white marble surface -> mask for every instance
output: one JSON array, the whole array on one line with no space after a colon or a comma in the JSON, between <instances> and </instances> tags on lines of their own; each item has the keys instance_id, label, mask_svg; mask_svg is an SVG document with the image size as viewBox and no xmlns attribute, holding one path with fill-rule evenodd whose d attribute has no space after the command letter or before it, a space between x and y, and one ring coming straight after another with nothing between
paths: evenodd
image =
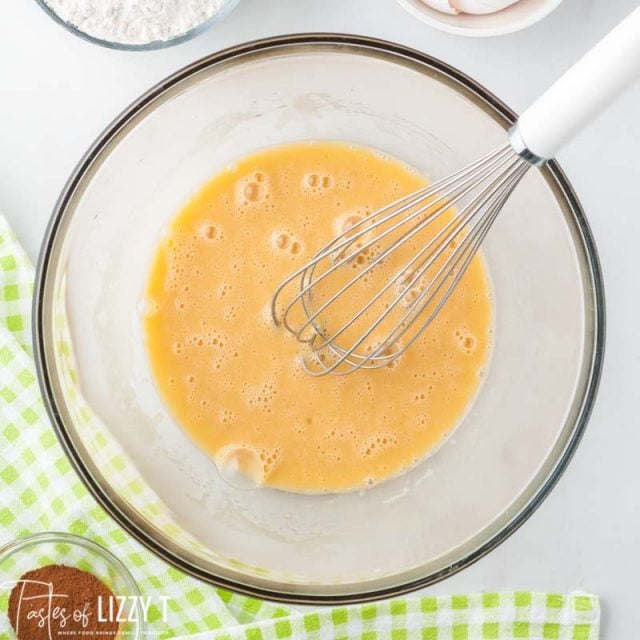
<instances>
[{"instance_id":1,"label":"white marble surface","mask_svg":"<svg viewBox=\"0 0 640 640\"><path fill-rule=\"evenodd\" d=\"M178 68L219 48L264 36L303 31L336 31L368 34L401 42L448 61L482 82L517 110L521 110L556 76L637 4L639 0L565 0L555 14L526 32L489 40L462 39L437 32L410 17L392 0L244 0L232 15L196 40L162 52L126 53L98 48L73 37L51 21L32 0L3 0L0 4L0 206L34 259L53 203L79 157L107 123L143 90ZM510 588L593 591L603 597L605 639L637 638L638 611L635 575L640 565L640 463L640 418L635 406L640 395L640 289L638 285L640 221L640 83L559 157L589 216L600 251L607 288L608 314L608 341L605 370L598 401L584 441L558 487L524 527L498 549L472 567L431 589L435 592Z\"/></svg>"}]
</instances>

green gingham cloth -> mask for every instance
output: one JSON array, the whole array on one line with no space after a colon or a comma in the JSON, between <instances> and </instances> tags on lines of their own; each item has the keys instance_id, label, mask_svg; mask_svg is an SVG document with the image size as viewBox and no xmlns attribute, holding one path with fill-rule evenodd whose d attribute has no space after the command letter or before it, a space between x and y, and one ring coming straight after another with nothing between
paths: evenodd
<instances>
[{"instance_id":1,"label":"green gingham cloth","mask_svg":"<svg viewBox=\"0 0 640 640\"><path fill-rule=\"evenodd\" d=\"M127 565L144 594L161 594L168 597L168 618L164 621L157 606L150 606L149 639L189 636L191 640L261 640L284 639L333 640L516 640L596 640L599 636L600 607L595 595L518 592L402 599L357 606L328 608L306 613L216 589L188 577L159 560L128 535L98 506L80 481L58 443L47 418L37 384L31 349L31 301L34 274L33 268L2 216L0 216L0 545L37 531L67 531L87 537L107 547ZM0 640L14 639L6 615L0 613ZM8 593L0 593L0 612L6 611Z\"/></svg>"}]
</instances>

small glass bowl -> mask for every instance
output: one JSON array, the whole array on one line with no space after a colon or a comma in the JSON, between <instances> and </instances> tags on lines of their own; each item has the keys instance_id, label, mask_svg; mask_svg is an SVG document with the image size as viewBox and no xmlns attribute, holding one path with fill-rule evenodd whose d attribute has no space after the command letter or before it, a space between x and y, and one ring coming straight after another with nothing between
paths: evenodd
<instances>
[{"instance_id":1,"label":"small glass bowl","mask_svg":"<svg viewBox=\"0 0 640 640\"><path fill-rule=\"evenodd\" d=\"M53 564L60 564L86 571L92 574L100 580L117 596L126 596L129 603L137 608L136 615L129 616L136 619L121 625L118 638L129 640L141 640L146 634L146 625L142 611L140 589L127 568L113 555L103 547L89 540L72 534L61 532L44 532L16 539L0 548L0 617L7 615L9 595L12 588L11 583L17 581L25 572Z\"/></svg>"},{"instance_id":2,"label":"small glass bowl","mask_svg":"<svg viewBox=\"0 0 640 640\"><path fill-rule=\"evenodd\" d=\"M36 0L37 4L56 22L75 35L89 42L111 49L129 51L148 51L166 48L191 40L207 30L214 24L228 15L238 4L240 0L228 0L222 9L198 25L183 33L165 40L158 40L146 43L136 44L123 43L101 39L93 36L83 31L76 26L62 18L47 4L46 0Z\"/></svg>"}]
</instances>

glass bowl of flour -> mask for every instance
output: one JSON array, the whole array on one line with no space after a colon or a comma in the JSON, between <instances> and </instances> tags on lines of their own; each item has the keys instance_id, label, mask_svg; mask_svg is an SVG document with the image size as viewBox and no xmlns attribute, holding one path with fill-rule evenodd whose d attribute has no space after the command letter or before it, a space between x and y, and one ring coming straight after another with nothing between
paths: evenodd
<instances>
[{"instance_id":1,"label":"glass bowl of flour","mask_svg":"<svg viewBox=\"0 0 640 640\"><path fill-rule=\"evenodd\" d=\"M41 7L57 22L71 32L93 43L110 48L125 50L151 50L169 47L189 40L208 29L211 25L225 16L238 4L240 0L36 0Z\"/></svg>"}]
</instances>

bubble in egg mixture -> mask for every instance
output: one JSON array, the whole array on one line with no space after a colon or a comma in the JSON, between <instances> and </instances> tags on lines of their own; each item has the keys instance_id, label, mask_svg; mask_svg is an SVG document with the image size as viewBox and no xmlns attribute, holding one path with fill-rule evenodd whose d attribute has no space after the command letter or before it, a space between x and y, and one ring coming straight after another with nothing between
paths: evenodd
<instances>
[{"instance_id":1,"label":"bubble in egg mixture","mask_svg":"<svg viewBox=\"0 0 640 640\"><path fill-rule=\"evenodd\" d=\"M418 287L413 287L403 296L402 303L406 307L412 307L418 300L422 292L422 289Z\"/></svg>"},{"instance_id":2,"label":"bubble in egg mixture","mask_svg":"<svg viewBox=\"0 0 640 640\"><path fill-rule=\"evenodd\" d=\"M258 450L248 445L228 444L220 449L214 457L215 462L222 479L231 486L238 489L249 490L261 487L265 480L265 465Z\"/></svg>"},{"instance_id":3,"label":"bubble in egg mixture","mask_svg":"<svg viewBox=\"0 0 640 640\"><path fill-rule=\"evenodd\" d=\"M251 182L245 186L244 193L246 199L251 202L257 202L262 199L263 195L263 190L260 184L256 182Z\"/></svg>"},{"instance_id":4,"label":"bubble in egg mixture","mask_svg":"<svg viewBox=\"0 0 640 640\"><path fill-rule=\"evenodd\" d=\"M260 204L264 206L266 201L271 198L271 196L268 182L264 173L260 172L255 173L238 181L236 189L237 197L239 204L253 206Z\"/></svg>"},{"instance_id":5,"label":"bubble in egg mixture","mask_svg":"<svg viewBox=\"0 0 640 640\"><path fill-rule=\"evenodd\" d=\"M341 231L347 234L347 237L356 233L360 231L362 227L355 229L350 233L349 232L352 228L359 224L364 218L364 216L357 214L348 214L343 220L341 225Z\"/></svg>"},{"instance_id":6,"label":"bubble in egg mixture","mask_svg":"<svg viewBox=\"0 0 640 640\"><path fill-rule=\"evenodd\" d=\"M455 330L455 337L456 341L461 349L469 355L473 353L477 345L477 341L474 335L465 330Z\"/></svg>"},{"instance_id":7,"label":"bubble in egg mixture","mask_svg":"<svg viewBox=\"0 0 640 640\"><path fill-rule=\"evenodd\" d=\"M303 244L291 233L284 231L275 231L271 237L271 242L275 249L291 256L296 256L303 251Z\"/></svg>"},{"instance_id":8,"label":"bubble in egg mixture","mask_svg":"<svg viewBox=\"0 0 640 640\"><path fill-rule=\"evenodd\" d=\"M220 233L215 224L211 223L207 223L202 226L200 232L203 238L207 240L214 240L220 237Z\"/></svg>"},{"instance_id":9,"label":"bubble in egg mixture","mask_svg":"<svg viewBox=\"0 0 640 640\"><path fill-rule=\"evenodd\" d=\"M282 249L287 249L291 243L291 239L289 234L283 233L277 236L276 240L276 244L277 248Z\"/></svg>"},{"instance_id":10,"label":"bubble in egg mixture","mask_svg":"<svg viewBox=\"0 0 640 640\"><path fill-rule=\"evenodd\" d=\"M304 176L302 183L302 191L309 193L320 194L329 190L334 186L334 181L332 176L327 174L321 174L313 172Z\"/></svg>"}]
</instances>

